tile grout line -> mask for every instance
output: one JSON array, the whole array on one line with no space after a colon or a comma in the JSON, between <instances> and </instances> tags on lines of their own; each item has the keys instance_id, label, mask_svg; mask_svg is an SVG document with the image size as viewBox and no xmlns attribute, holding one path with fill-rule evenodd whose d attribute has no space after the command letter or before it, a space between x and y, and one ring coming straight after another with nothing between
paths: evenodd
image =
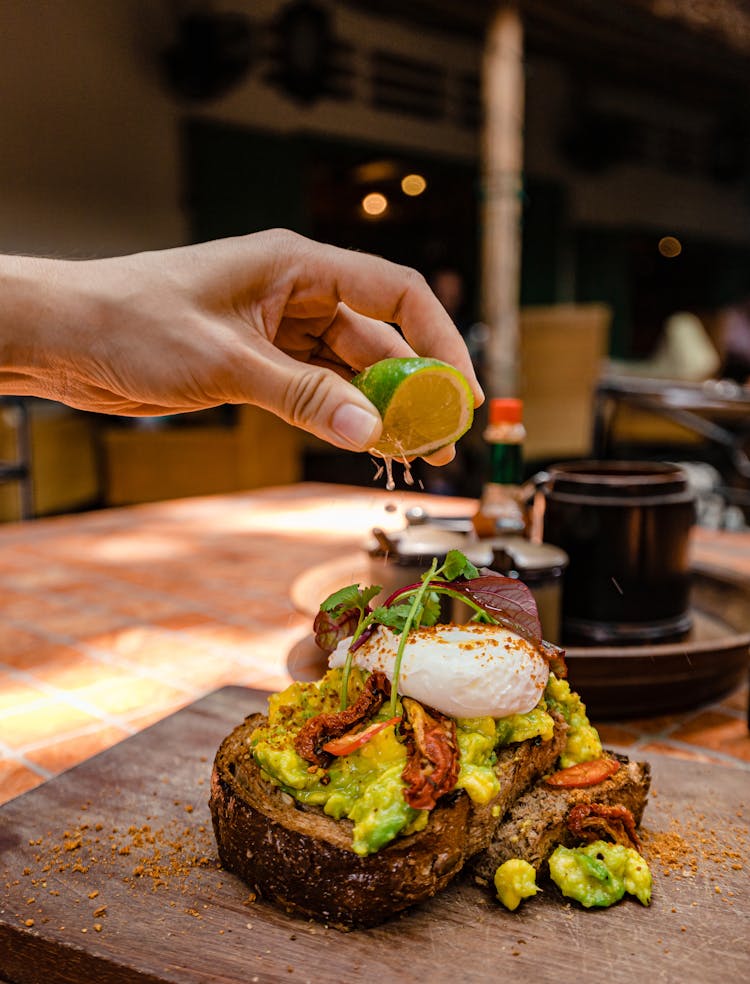
<instances>
[{"instance_id":1,"label":"tile grout line","mask_svg":"<svg viewBox=\"0 0 750 984\"><path fill-rule=\"evenodd\" d=\"M134 593L139 597L154 601L168 601L174 603L175 597L174 591L169 592L163 589L150 587L124 577L118 577L110 573L103 573L99 566L69 564L68 569L80 574L82 581L89 582L95 577L97 581L122 589L126 589L126 593ZM208 581L201 581L201 587L206 586L237 594L237 585L228 578L215 577ZM178 594L179 600L190 610L208 614L215 617L215 608ZM248 602L262 600L270 594L265 589L254 589L250 597L244 596ZM64 593L59 600L68 607L74 607L74 602L69 602ZM291 612L297 612L287 593L283 596L290 604ZM0 586L8 580L13 588L13 578L0 577ZM42 558L47 559L46 554L42 553ZM278 591L272 595L278 598ZM230 619L233 613L226 613ZM24 593L22 587L19 593Z\"/></svg>"},{"instance_id":2,"label":"tile grout line","mask_svg":"<svg viewBox=\"0 0 750 984\"><path fill-rule=\"evenodd\" d=\"M170 680L142 665L130 662L127 658L92 645L67 634L46 629L37 625L33 625L22 620L5 616L5 621L13 626L33 634L43 641L54 644L63 645L106 665L131 670L135 676L152 680L165 686L169 686L181 691L190 697L197 697L196 691L181 684L177 681ZM143 623L137 623L139 627L143 627Z\"/></svg>"},{"instance_id":3,"label":"tile grout line","mask_svg":"<svg viewBox=\"0 0 750 984\"><path fill-rule=\"evenodd\" d=\"M101 726L102 722L98 721L94 724L90 724L69 730L56 735L51 739L36 739L21 746L15 750L18 754L25 755L34 752L46 750L58 742L82 739L95 735L102 730ZM124 733L118 737L118 741L131 737L132 734L117 726ZM106 727L115 728L112 724Z\"/></svg>"},{"instance_id":4,"label":"tile grout line","mask_svg":"<svg viewBox=\"0 0 750 984\"><path fill-rule=\"evenodd\" d=\"M103 575L99 572L83 569L89 581L95 574L98 580L111 586L124 589L123 593L150 601L166 601L174 603L175 595L164 590L146 587L134 582L119 579L111 575ZM180 605L186 612L205 615L215 621L220 621L251 631L258 631L258 620L240 615L232 611L222 611L219 620L215 608L190 598L179 596ZM80 611L74 601L63 594L55 598L64 608L73 611ZM100 615L118 614L110 609L92 603L91 608ZM142 625L143 621L134 616L123 615L124 625ZM286 613L287 621L294 616L302 616L287 597L290 602L290 610ZM218 580L217 586L231 591L231 586ZM27 624L24 620L6 616L11 621ZM256 598L247 598L248 603L259 600ZM0 576L0 587L5 579ZM153 619L149 619L149 624L155 624ZM261 619L262 628L267 628ZM22 589L19 593L26 594Z\"/></svg>"},{"instance_id":5,"label":"tile grout line","mask_svg":"<svg viewBox=\"0 0 750 984\"><path fill-rule=\"evenodd\" d=\"M676 729L681 730L702 714L713 712L735 719L744 720L746 715L744 710L737 708L725 706L722 702L736 691L730 691L724 698L697 706L687 711L685 720L678 722L671 722L663 727L646 734L627 721L620 722L616 721L602 722L602 727L609 726L615 726L624 730L637 739L648 740L669 740ZM681 739L672 739L679 742Z\"/></svg>"},{"instance_id":6,"label":"tile grout line","mask_svg":"<svg viewBox=\"0 0 750 984\"><path fill-rule=\"evenodd\" d=\"M215 615L215 609L192 598L159 588L150 587L126 578L119 578L111 574L104 574L98 569L87 567L73 569L81 575L80 580L87 583L96 578L97 582L105 583L112 587L123 589L123 593L136 594L137 597L152 601L168 601L174 603L176 596L188 609ZM224 592L238 594L238 586L228 578L215 577L201 582L201 586ZM248 603L262 601L270 597L277 598L278 592L272 593L263 589L252 589L251 594L240 595L239 600L246 600ZM10 587L22 594L26 593L22 585L20 589L15 585L13 577L0 577L0 587L8 581ZM75 607L74 602L69 601L63 593L58 600L68 607ZM290 602L291 610L296 611L287 594L283 597ZM91 607L102 611L95 603Z\"/></svg>"},{"instance_id":7,"label":"tile grout line","mask_svg":"<svg viewBox=\"0 0 750 984\"><path fill-rule=\"evenodd\" d=\"M4 616L4 622L51 643L65 645L93 658L99 662L120 668L126 668L144 679L150 679L183 692L194 698L200 695L201 691L184 686L172 678L130 660L125 656L91 644L66 633L46 629L42 626L11 616ZM237 654L233 648L201 639L200 645L207 651L207 655L219 656L240 663L244 668L265 671L269 668L257 659L246 659L241 652ZM149 622L145 627L175 638L187 640L194 646L195 641L186 630L176 629ZM144 623L134 619L125 623L122 629L144 628ZM292 632L292 628L286 628L284 632ZM248 646L254 644L249 640Z\"/></svg>"},{"instance_id":8,"label":"tile grout line","mask_svg":"<svg viewBox=\"0 0 750 984\"><path fill-rule=\"evenodd\" d=\"M23 753L10 748L0 741L0 757L17 763L21 765L46 780L53 778L56 773L54 773L26 758Z\"/></svg>"},{"instance_id":9,"label":"tile grout line","mask_svg":"<svg viewBox=\"0 0 750 984\"><path fill-rule=\"evenodd\" d=\"M634 751L646 752L647 748L654 740L676 751L688 752L691 759L696 760L696 756L704 755L715 760L715 764L721 764L744 771L750 772L750 762L745 761L729 753L718 750L701 745L694 745L667 737L662 738L651 735L637 741L631 746Z\"/></svg>"},{"instance_id":10,"label":"tile grout line","mask_svg":"<svg viewBox=\"0 0 750 984\"><path fill-rule=\"evenodd\" d=\"M125 720L116 715L111 715L84 699L77 698L69 692L62 690L51 685L27 672L0 662L0 670L20 682L32 683L41 690L61 702L90 715L110 726L116 726L132 735L137 732Z\"/></svg>"}]
</instances>

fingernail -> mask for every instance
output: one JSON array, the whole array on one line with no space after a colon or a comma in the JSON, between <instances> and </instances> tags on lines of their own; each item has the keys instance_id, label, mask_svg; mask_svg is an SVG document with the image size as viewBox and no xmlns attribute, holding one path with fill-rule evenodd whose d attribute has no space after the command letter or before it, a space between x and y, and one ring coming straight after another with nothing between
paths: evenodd
<instances>
[{"instance_id":1,"label":"fingernail","mask_svg":"<svg viewBox=\"0 0 750 984\"><path fill-rule=\"evenodd\" d=\"M335 434L353 448L359 450L370 446L376 441L380 433L382 423L379 417L355 404L342 404L336 410L332 419L332 428Z\"/></svg>"}]
</instances>

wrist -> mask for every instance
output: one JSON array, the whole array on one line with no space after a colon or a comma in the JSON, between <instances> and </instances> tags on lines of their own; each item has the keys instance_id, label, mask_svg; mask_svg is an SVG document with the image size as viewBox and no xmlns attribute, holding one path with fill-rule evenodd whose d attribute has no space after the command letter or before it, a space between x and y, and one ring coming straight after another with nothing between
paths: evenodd
<instances>
[{"instance_id":1,"label":"wrist","mask_svg":"<svg viewBox=\"0 0 750 984\"><path fill-rule=\"evenodd\" d=\"M73 264L67 261L25 256L3 255L0 259L0 394L47 396L49 371L59 362L59 349L64 346L68 329L75 319L75 292L69 270Z\"/></svg>"}]
</instances>

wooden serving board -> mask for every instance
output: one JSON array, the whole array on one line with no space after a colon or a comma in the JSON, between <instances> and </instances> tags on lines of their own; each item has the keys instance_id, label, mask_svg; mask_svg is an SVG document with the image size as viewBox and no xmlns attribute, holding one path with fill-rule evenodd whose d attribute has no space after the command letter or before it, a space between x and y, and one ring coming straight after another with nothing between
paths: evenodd
<instances>
[{"instance_id":1,"label":"wooden serving board","mask_svg":"<svg viewBox=\"0 0 750 984\"><path fill-rule=\"evenodd\" d=\"M680 872L651 859L656 883L651 908L626 900L609 910L587 911L565 901L552 885L511 914L466 877L435 899L377 929L346 934L291 917L251 898L245 885L218 867L207 805L212 757L221 740L245 715L264 707L264 695L241 688L224 688L0 808L0 979L17 984L32 982L188 982L417 982L498 981L510 973L534 982L698 981L704 984L750 979L750 928L746 865L748 773L661 757L652 759L654 783L645 826L657 839L678 833L693 846Z\"/></svg>"}]
</instances>

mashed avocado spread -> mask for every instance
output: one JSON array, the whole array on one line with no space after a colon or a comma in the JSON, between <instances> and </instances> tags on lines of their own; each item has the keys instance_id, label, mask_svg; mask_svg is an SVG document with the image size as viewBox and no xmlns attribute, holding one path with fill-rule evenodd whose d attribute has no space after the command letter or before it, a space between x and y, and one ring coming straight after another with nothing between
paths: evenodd
<instances>
[{"instance_id":1,"label":"mashed avocado spread","mask_svg":"<svg viewBox=\"0 0 750 984\"><path fill-rule=\"evenodd\" d=\"M571 690L567 681L550 674L544 697L548 709L557 711L565 720L568 725L565 748L560 757L560 767L564 768L601 757L603 752L602 745L597 731L589 722L585 707L578 694Z\"/></svg>"},{"instance_id":2,"label":"mashed avocado spread","mask_svg":"<svg viewBox=\"0 0 750 984\"><path fill-rule=\"evenodd\" d=\"M301 726L315 714L338 711L343 671L334 668L316 683L297 682L269 699L268 723L255 731L250 740L253 756L265 777L301 803L317 805L335 819L349 818L353 823L353 849L360 855L372 854L398 836L416 832L427 824L429 812L412 808L404 801L402 773L406 764L406 748L390 725L353 753L335 758L327 769L312 766L295 752L294 739ZM488 717L456 720L460 756L460 771L455 789L464 789L475 803L485 805L499 793L499 783L493 769L496 747L533 738L550 739L555 725L546 708L556 708L570 724L568 747L574 740L575 747L565 765L601 755L598 737L586 718L584 707L565 682L550 675L547 691L537 707L525 714L515 714L498 720ZM352 701L360 694L367 674L353 666L349 681L349 696ZM372 721L389 720L391 713L385 705ZM400 701L395 714L401 714Z\"/></svg>"},{"instance_id":3,"label":"mashed avocado spread","mask_svg":"<svg viewBox=\"0 0 750 984\"><path fill-rule=\"evenodd\" d=\"M626 892L635 896L644 905L648 905L651 899L652 877L646 862L637 851L619 844L608 843L600 840L582 847L569 849L559 845L549 859L550 876L566 897L573 898L585 907L607 907L620 900Z\"/></svg>"},{"instance_id":4,"label":"mashed avocado spread","mask_svg":"<svg viewBox=\"0 0 750 984\"><path fill-rule=\"evenodd\" d=\"M518 858L511 858L497 868L494 878L494 884L499 901L511 911L517 909L523 899L530 897L536 894L539 890L536 884L536 872L533 866L525 860Z\"/></svg>"}]
</instances>

